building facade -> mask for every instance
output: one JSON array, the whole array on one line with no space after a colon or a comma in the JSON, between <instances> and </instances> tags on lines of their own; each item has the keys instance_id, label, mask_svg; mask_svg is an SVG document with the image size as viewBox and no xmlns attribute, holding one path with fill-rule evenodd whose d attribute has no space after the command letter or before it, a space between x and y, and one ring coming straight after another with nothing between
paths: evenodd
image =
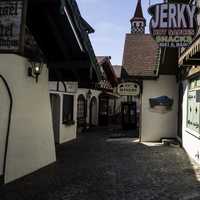
<instances>
[{"instance_id":1,"label":"building facade","mask_svg":"<svg viewBox=\"0 0 200 200\"><path fill-rule=\"evenodd\" d=\"M14 20L16 30L12 33L18 33L14 39L10 36L6 36L6 42L1 42L0 46L2 54L1 54L0 70L1 84L0 82L2 100L0 104L2 118L1 123L0 146L0 184L8 183L49 165L56 161L56 154L55 143L62 143L75 138L76 130L77 104L78 95L82 93L85 97L92 85L100 80L100 75L98 65L88 34L94 32L92 28L82 17L75 0L65 1L44 0L14 1L8 1L0 2L0 8L11 6L16 11L17 15L13 20L11 16L5 16L1 15L1 21L5 23L3 26L10 27L10 23ZM78 83L89 89L83 91L78 89ZM56 90L53 84L49 84L49 81L56 81ZM5 41L4 35L0 35L0 40ZM92 93L91 98L97 94L91 89ZM54 91L49 92L49 86ZM4 44L8 44L8 39L10 43L8 47ZM89 88L84 86L89 84ZM19 37L19 41L15 39ZM19 51L15 46L19 47Z\"/></svg>"},{"instance_id":2,"label":"building facade","mask_svg":"<svg viewBox=\"0 0 200 200\"><path fill-rule=\"evenodd\" d=\"M131 20L131 33L126 35L123 59L123 66L127 73L127 80L136 81L140 82L141 88L141 93L139 101L139 116L140 137L141 141L159 141L164 138L176 138L177 132L177 124L176 120L178 109L178 87L176 81L176 72L177 64L173 61L173 57L178 54L172 50L159 48L157 44L150 35L145 33L146 20L143 16L141 1L138 0L134 16ZM162 104L164 100L168 101L173 100L173 105L168 109L163 108ZM151 104L151 101L156 102L155 106Z\"/></svg>"}]
</instances>

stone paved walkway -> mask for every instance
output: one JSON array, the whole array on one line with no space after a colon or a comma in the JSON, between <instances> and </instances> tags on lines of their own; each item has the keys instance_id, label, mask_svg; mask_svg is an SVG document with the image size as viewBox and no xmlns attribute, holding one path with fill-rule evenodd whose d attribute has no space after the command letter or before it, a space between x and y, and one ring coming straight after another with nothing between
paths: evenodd
<instances>
[{"instance_id":1,"label":"stone paved walkway","mask_svg":"<svg viewBox=\"0 0 200 200\"><path fill-rule=\"evenodd\" d=\"M159 146L140 144L131 139L109 139L109 134L104 131L99 131L94 133L92 132L82 137L74 143L63 145L59 147L57 155L58 159L57 163L11 184L9 184L0 188L0 199L3 200L175 200L195 200L200 199L200 183L197 179L199 173L200 176L200 167L191 162L185 153L183 149L172 146Z\"/></svg>"}]
</instances>

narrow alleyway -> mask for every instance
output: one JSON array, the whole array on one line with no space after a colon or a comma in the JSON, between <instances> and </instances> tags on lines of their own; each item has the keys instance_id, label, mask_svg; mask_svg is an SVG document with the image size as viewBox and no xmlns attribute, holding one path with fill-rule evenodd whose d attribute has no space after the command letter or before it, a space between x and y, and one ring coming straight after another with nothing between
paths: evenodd
<instances>
[{"instance_id":1,"label":"narrow alleyway","mask_svg":"<svg viewBox=\"0 0 200 200\"><path fill-rule=\"evenodd\" d=\"M91 132L72 143L60 146L57 153L58 161L54 164L20 180L2 187L0 190L0 199L3 200L144 200L167 200L178 199L182 200L193 199L200 199L200 183L197 179L200 174L200 168L189 160L183 149L173 146L160 146L140 144L135 142L133 138L119 139L113 139L109 138L110 132L99 130L100 131Z\"/></svg>"}]
</instances>

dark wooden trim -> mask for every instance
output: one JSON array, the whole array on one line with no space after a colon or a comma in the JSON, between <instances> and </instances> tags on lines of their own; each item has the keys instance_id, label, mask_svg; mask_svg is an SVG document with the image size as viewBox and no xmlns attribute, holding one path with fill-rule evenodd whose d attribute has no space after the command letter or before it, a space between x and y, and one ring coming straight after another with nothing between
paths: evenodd
<instances>
[{"instance_id":1,"label":"dark wooden trim","mask_svg":"<svg viewBox=\"0 0 200 200\"><path fill-rule=\"evenodd\" d=\"M197 136L193 134L187 130L186 131L187 133L199 140L200 140L200 137Z\"/></svg>"},{"instance_id":2,"label":"dark wooden trim","mask_svg":"<svg viewBox=\"0 0 200 200\"><path fill-rule=\"evenodd\" d=\"M54 21L53 16L50 15L47 9L45 10L45 14L47 18L49 23L53 29L52 34L53 32L54 37L56 38L56 42L57 42L61 50L63 56L67 59L68 59L68 53L67 55L68 49L66 47L65 42L61 36L61 35Z\"/></svg>"},{"instance_id":3,"label":"dark wooden trim","mask_svg":"<svg viewBox=\"0 0 200 200\"><path fill-rule=\"evenodd\" d=\"M57 84L57 90L55 91L59 91L59 82L58 80L56 86Z\"/></svg>"},{"instance_id":4,"label":"dark wooden trim","mask_svg":"<svg viewBox=\"0 0 200 200\"><path fill-rule=\"evenodd\" d=\"M4 175L0 176L0 186L4 185L4 176L2 176Z\"/></svg>"},{"instance_id":5,"label":"dark wooden trim","mask_svg":"<svg viewBox=\"0 0 200 200\"><path fill-rule=\"evenodd\" d=\"M25 43L25 38L26 30L25 32L26 26L27 11L28 7L28 0L24 0L23 6L23 10L21 22L21 30L20 45L20 52L23 56L24 54L24 49L25 51L24 47Z\"/></svg>"},{"instance_id":6,"label":"dark wooden trim","mask_svg":"<svg viewBox=\"0 0 200 200\"><path fill-rule=\"evenodd\" d=\"M3 176L5 176L6 168L7 159L8 147L9 142L10 130L11 119L13 104L13 99L11 91L9 86L5 78L0 74L0 78L1 78L7 90L10 100L9 111L8 120L7 131L6 136L5 151L4 155L3 170Z\"/></svg>"},{"instance_id":7,"label":"dark wooden trim","mask_svg":"<svg viewBox=\"0 0 200 200\"><path fill-rule=\"evenodd\" d=\"M61 68L72 69L72 70L76 68L82 69L87 68L89 69L91 65L89 61L87 60L73 60L73 61L57 62L52 62L48 63L48 67L50 68L54 68L58 69Z\"/></svg>"},{"instance_id":8,"label":"dark wooden trim","mask_svg":"<svg viewBox=\"0 0 200 200\"><path fill-rule=\"evenodd\" d=\"M62 82L65 92L67 92L67 88L66 85L64 81L62 81Z\"/></svg>"}]
</instances>

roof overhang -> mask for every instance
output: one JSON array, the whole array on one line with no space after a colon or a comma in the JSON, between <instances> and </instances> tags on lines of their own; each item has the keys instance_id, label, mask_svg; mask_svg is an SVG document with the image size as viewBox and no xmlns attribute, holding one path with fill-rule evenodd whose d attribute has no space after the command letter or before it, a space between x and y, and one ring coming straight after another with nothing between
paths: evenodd
<instances>
[{"instance_id":1,"label":"roof overhang","mask_svg":"<svg viewBox=\"0 0 200 200\"><path fill-rule=\"evenodd\" d=\"M78 7L75 0L29 0L28 6L27 19L27 25L29 29L35 38L39 46L43 52L47 60L48 67L54 71L52 74L53 75L55 71L62 68L61 72L66 71L65 74L74 74L76 71L76 75L73 76L69 75L71 77L77 77L73 80L78 80L83 76L87 80L91 80L90 77L93 76L93 80L100 81L100 72L92 46L90 42L88 34L94 31L90 25L81 17ZM79 72L82 71L82 64L79 63L84 63L84 74ZM66 78L62 75L62 80L68 81L67 75ZM60 77L54 77L54 79L59 81ZM59 67L54 64L59 62ZM69 64L75 64L74 66L70 66Z\"/></svg>"},{"instance_id":2,"label":"roof overhang","mask_svg":"<svg viewBox=\"0 0 200 200\"><path fill-rule=\"evenodd\" d=\"M191 66L200 65L200 34L195 40L188 48L183 51L179 59L179 66Z\"/></svg>"}]
</instances>

